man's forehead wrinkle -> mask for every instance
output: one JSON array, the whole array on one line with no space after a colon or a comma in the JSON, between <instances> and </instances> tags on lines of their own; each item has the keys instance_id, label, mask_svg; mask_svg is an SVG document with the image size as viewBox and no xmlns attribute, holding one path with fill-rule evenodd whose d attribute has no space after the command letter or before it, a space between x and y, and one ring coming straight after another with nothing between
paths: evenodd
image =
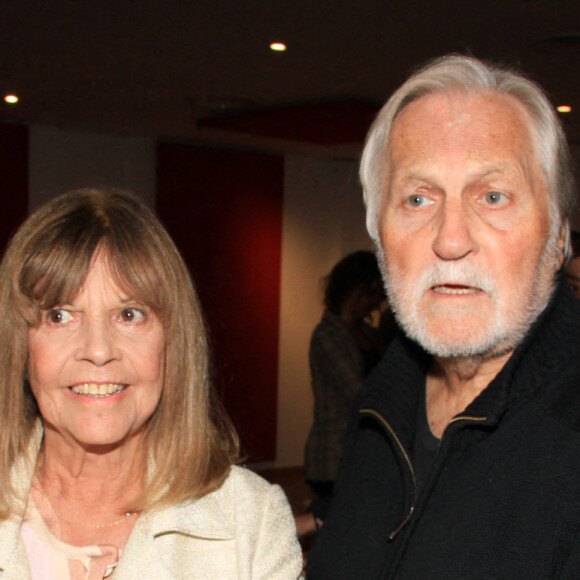
<instances>
[{"instance_id":1,"label":"man's forehead wrinkle","mask_svg":"<svg viewBox=\"0 0 580 580\"><path fill-rule=\"evenodd\" d=\"M470 180L479 180L487 178L491 178L497 176L508 176L517 172L518 168L515 164L506 160L495 164L482 167L478 166L466 170L465 175ZM411 167L409 169L401 171L398 176L398 180L405 182L429 182L432 178L432 174L428 167L424 168Z\"/></svg>"},{"instance_id":2,"label":"man's forehead wrinkle","mask_svg":"<svg viewBox=\"0 0 580 580\"><path fill-rule=\"evenodd\" d=\"M496 162L482 166L474 161L473 167L464 167L459 175L463 185L470 185L490 181L492 186L494 181L508 179L519 182L524 180L531 183L531 177L525 164L521 164L505 159L501 159ZM444 187L440 177L453 168L453 163L449 164L443 168L437 163L426 163L418 165L400 168L391 172L389 182L391 188L393 184L404 187Z\"/></svg>"},{"instance_id":3,"label":"man's forehead wrinkle","mask_svg":"<svg viewBox=\"0 0 580 580\"><path fill-rule=\"evenodd\" d=\"M447 167L453 167L455 160L466 163L483 164L483 168L474 168L474 172L489 173L496 171L509 175L516 173L531 182L537 179L539 166L535 153L530 146L532 140L532 120L527 112L515 99L495 94L476 94L472 95L456 94L433 94L421 98L406 107L395 122L391 135L392 139L389 149L388 172L390 185L394 173L408 173L413 178L418 166L422 169L417 178L430 177L421 175L431 162L436 170L442 169L436 156L443 147L449 153L446 162ZM494 115L489 114L496 106L498 112L506 121L505 129L497 126ZM500 153L496 154L496 150L509 153L506 158ZM479 113L478 103L483 106L484 112Z\"/></svg>"}]
</instances>

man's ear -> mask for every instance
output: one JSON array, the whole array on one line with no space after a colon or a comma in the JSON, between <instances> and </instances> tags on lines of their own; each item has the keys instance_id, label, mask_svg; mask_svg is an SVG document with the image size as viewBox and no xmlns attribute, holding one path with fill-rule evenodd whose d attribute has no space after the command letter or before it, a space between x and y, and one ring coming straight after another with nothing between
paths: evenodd
<instances>
[{"instance_id":1,"label":"man's ear","mask_svg":"<svg viewBox=\"0 0 580 580\"><path fill-rule=\"evenodd\" d=\"M570 246L571 242L570 237L570 229L568 219L565 219L562 224L560 228L558 243L559 254L558 259L558 265L560 269L563 266L566 256L570 254Z\"/></svg>"}]
</instances>

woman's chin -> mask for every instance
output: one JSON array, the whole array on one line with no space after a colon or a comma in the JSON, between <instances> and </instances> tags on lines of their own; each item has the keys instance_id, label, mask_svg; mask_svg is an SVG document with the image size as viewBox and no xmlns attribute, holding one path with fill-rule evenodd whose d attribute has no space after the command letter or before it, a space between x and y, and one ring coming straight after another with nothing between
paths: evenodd
<instances>
[{"instance_id":1,"label":"woman's chin","mask_svg":"<svg viewBox=\"0 0 580 580\"><path fill-rule=\"evenodd\" d=\"M61 428L55 429L54 427L46 426L47 431L52 431L67 444L72 447L79 447L86 451L99 452L104 452L122 446L135 436L139 430L133 429L131 425L120 425L117 421L114 425L109 422L100 421L96 420L92 421L89 420L77 425L70 425L65 428Z\"/></svg>"}]
</instances>

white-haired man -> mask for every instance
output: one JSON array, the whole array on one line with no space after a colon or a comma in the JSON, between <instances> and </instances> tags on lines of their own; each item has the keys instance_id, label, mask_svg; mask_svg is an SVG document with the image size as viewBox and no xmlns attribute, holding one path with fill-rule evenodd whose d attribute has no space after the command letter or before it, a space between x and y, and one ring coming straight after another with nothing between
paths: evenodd
<instances>
[{"instance_id":1,"label":"white-haired man","mask_svg":"<svg viewBox=\"0 0 580 580\"><path fill-rule=\"evenodd\" d=\"M410 78L387 102L370 131L360 169L367 207L367 225L377 247L390 303L404 332L393 343L382 362L364 386L353 411L332 508L309 557L308 580L580 578L580 304L563 281L562 266L569 249L568 217L575 197L566 143L555 113L540 89L523 77L467 57L453 56L436 60Z\"/></svg>"}]
</instances>

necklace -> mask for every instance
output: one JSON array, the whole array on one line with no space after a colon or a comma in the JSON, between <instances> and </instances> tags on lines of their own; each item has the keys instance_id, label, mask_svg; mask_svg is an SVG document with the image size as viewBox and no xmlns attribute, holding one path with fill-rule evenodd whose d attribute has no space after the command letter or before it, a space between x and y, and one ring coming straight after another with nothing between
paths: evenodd
<instances>
[{"instance_id":1,"label":"necklace","mask_svg":"<svg viewBox=\"0 0 580 580\"><path fill-rule=\"evenodd\" d=\"M126 512L123 517L113 522L104 524L93 525L71 520L65 517L60 513L51 505L52 509L59 519L71 524L87 528L92 528L94 529L111 527L116 526L131 518L133 516L137 514L137 512Z\"/></svg>"},{"instance_id":2,"label":"necklace","mask_svg":"<svg viewBox=\"0 0 580 580\"><path fill-rule=\"evenodd\" d=\"M68 523L85 528L96 529L107 528L116 526L128 520L139 512L134 512L128 511L119 519L110 523L93 525L69 519L55 509L47 494L45 492L40 482L40 478L38 474L40 463L40 458L37 467L37 472L32 483L32 488L45 498L53 512L59 519Z\"/></svg>"}]
</instances>

